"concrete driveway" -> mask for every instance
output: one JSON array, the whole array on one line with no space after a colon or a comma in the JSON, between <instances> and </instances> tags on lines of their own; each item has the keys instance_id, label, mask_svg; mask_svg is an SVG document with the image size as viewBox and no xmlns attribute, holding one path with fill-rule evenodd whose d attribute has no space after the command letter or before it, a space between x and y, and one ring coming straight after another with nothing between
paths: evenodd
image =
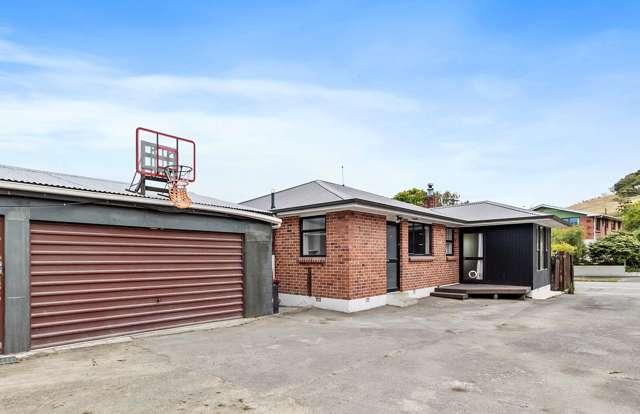
<instances>
[{"instance_id":1,"label":"concrete driveway","mask_svg":"<svg viewBox=\"0 0 640 414\"><path fill-rule=\"evenodd\" d=\"M601 290L580 284L576 295L567 295L544 301L469 300L464 302L430 297L409 308L384 308L353 315L313 310L256 320L236 327L136 339L132 342L59 352L0 367L0 410L4 413L51 412L55 413L264 412L325 412L329 413L434 412L510 413L515 412L588 413L637 413L640 406L640 295L617 293L616 287Z\"/></svg>"}]
</instances>

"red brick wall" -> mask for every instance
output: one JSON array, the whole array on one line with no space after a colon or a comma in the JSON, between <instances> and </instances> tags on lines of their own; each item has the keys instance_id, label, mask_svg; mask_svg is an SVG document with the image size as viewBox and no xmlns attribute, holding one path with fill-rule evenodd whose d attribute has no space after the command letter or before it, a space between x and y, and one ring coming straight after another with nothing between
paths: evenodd
<instances>
[{"instance_id":1,"label":"red brick wall","mask_svg":"<svg viewBox=\"0 0 640 414\"><path fill-rule=\"evenodd\" d=\"M302 258L300 254L300 217L284 217L281 227L274 232L275 273L276 279L280 281L280 292L294 294L307 295L307 269L310 268L312 273L312 295L316 296L349 299L349 280L348 276L349 268L349 219L352 215L349 211L326 214L326 258Z\"/></svg>"},{"instance_id":2,"label":"red brick wall","mask_svg":"<svg viewBox=\"0 0 640 414\"><path fill-rule=\"evenodd\" d=\"M403 220L400 227L401 237L400 267L401 271L400 284L402 291L437 286L445 284L456 283L459 281L459 234L458 229L454 229L454 256L446 256L446 241L445 226L441 225L432 225L433 249L433 255L421 257L410 257L408 253L408 222Z\"/></svg>"},{"instance_id":3,"label":"red brick wall","mask_svg":"<svg viewBox=\"0 0 640 414\"><path fill-rule=\"evenodd\" d=\"M350 282L350 298L359 298L386 294L386 217L377 215L353 212L350 218L349 268Z\"/></svg>"},{"instance_id":4,"label":"red brick wall","mask_svg":"<svg viewBox=\"0 0 640 414\"><path fill-rule=\"evenodd\" d=\"M386 294L386 218L382 216L350 211L343 211L326 214L326 230L327 234L325 258L300 258L300 238L299 217L284 217L281 228L274 231L275 274L280 283L280 293L307 295L307 268L312 270L312 296L317 296L342 299L353 299ZM459 273L458 262L458 231L455 229L454 244L454 255L448 258L445 254L445 226L433 225L434 255L431 261L425 262L408 261L408 232L407 221L402 221L401 226L401 272L400 282L401 290L409 290L457 282Z\"/></svg>"},{"instance_id":5,"label":"red brick wall","mask_svg":"<svg viewBox=\"0 0 640 414\"><path fill-rule=\"evenodd\" d=\"M580 224L583 230L585 240L586 239L593 239L594 237L594 232L595 228L594 217L582 216L580 218Z\"/></svg>"}]
</instances>

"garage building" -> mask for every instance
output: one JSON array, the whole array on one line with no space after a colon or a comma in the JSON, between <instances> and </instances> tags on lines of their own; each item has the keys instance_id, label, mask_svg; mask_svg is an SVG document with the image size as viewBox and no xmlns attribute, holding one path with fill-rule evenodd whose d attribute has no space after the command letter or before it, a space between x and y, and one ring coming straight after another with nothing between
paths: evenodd
<instances>
[{"instance_id":1,"label":"garage building","mask_svg":"<svg viewBox=\"0 0 640 414\"><path fill-rule=\"evenodd\" d=\"M190 324L233 318L253 317L272 313L272 229L281 223L271 213L190 193L193 203L189 209L178 209L163 195L150 191L143 195L127 191L125 183L0 165L0 271L0 353L13 353L74 342Z\"/></svg>"}]
</instances>

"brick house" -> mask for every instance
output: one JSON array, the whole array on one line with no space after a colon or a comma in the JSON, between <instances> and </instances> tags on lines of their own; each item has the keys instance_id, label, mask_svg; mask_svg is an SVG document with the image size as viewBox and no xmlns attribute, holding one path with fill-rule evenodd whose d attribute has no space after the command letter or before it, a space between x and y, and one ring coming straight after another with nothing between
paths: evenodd
<instances>
[{"instance_id":1,"label":"brick house","mask_svg":"<svg viewBox=\"0 0 640 414\"><path fill-rule=\"evenodd\" d=\"M346 312L368 309L402 300L429 296L436 287L460 282L479 283L498 283L531 287L535 296L536 290L549 290L550 227L565 226L552 216L488 201L451 207L433 208L421 207L342 185L317 180L241 203L252 207L269 209L284 221L274 233L275 278L280 282L280 296L283 306L313 306Z\"/></svg>"},{"instance_id":2,"label":"brick house","mask_svg":"<svg viewBox=\"0 0 640 414\"><path fill-rule=\"evenodd\" d=\"M583 228L584 239L585 243L590 244L622 228L622 220L617 217L605 214L595 213L584 211L570 209L544 204L531 208L535 211L548 214L552 214L568 224L574 226L579 225Z\"/></svg>"}]
</instances>

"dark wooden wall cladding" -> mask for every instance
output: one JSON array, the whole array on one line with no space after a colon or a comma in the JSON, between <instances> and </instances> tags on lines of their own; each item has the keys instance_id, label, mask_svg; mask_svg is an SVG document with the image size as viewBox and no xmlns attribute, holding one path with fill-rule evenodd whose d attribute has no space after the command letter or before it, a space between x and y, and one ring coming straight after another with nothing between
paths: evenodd
<instances>
[{"instance_id":1,"label":"dark wooden wall cladding","mask_svg":"<svg viewBox=\"0 0 640 414\"><path fill-rule=\"evenodd\" d=\"M36 348L189 324L243 316L243 235L236 234L42 222L31 222L31 347Z\"/></svg>"}]
</instances>

